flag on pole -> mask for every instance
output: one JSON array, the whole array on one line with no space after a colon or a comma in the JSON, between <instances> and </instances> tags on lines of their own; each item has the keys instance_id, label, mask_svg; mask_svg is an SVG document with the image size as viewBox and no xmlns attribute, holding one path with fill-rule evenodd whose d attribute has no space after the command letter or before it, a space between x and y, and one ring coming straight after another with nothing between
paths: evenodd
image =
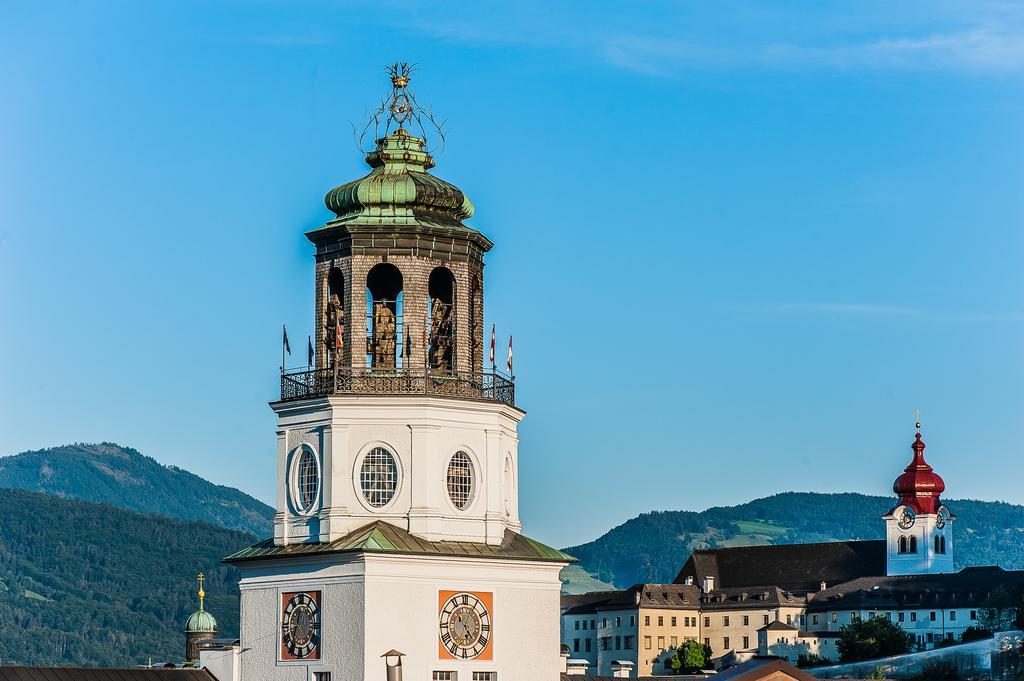
<instances>
[{"instance_id":1,"label":"flag on pole","mask_svg":"<svg viewBox=\"0 0 1024 681\"><path fill-rule=\"evenodd\" d=\"M492 333L490 347L490 362L493 368L495 360L495 327L492 323Z\"/></svg>"},{"instance_id":2,"label":"flag on pole","mask_svg":"<svg viewBox=\"0 0 1024 681\"><path fill-rule=\"evenodd\" d=\"M509 375L513 374L512 373L513 367L513 343L512 336L510 335L508 347L507 368Z\"/></svg>"},{"instance_id":3,"label":"flag on pole","mask_svg":"<svg viewBox=\"0 0 1024 681\"><path fill-rule=\"evenodd\" d=\"M308 336L307 358L308 366L312 366L314 363L314 349L311 340L311 336Z\"/></svg>"},{"instance_id":4,"label":"flag on pole","mask_svg":"<svg viewBox=\"0 0 1024 681\"><path fill-rule=\"evenodd\" d=\"M336 323L334 349L338 351L342 350L343 346L342 325L341 327L340 318Z\"/></svg>"},{"instance_id":5,"label":"flag on pole","mask_svg":"<svg viewBox=\"0 0 1024 681\"><path fill-rule=\"evenodd\" d=\"M283 345L284 349L290 356L291 350L290 346L287 332L286 325L283 325Z\"/></svg>"}]
</instances>

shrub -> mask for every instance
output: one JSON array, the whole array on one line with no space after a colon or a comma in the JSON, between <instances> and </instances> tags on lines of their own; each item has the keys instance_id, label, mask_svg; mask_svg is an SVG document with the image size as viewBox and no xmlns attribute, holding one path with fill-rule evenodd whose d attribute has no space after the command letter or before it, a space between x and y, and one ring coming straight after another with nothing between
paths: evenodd
<instances>
[{"instance_id":1,"label":"shrub","mask_svg":"<svg viewBox=\"0 0 1024 681\"><path fill-rule=\"evenodd\" d=\"M841 662L850 662L902 654L910 650L912 639L899 625L885 618L873 617L866 620L854 622L842 627L837 643Z\"/></svg>"}]
</instances>

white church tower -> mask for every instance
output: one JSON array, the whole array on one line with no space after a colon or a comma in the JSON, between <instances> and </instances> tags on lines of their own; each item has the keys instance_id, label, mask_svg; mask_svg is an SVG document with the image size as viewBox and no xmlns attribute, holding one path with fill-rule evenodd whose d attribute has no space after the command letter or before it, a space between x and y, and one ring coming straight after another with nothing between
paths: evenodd
<instances>
[{"instance_id":1,"label":"white church tower","mask_svg":"<svg viewBox=\"0 0 1024 681\"><path fill-rule=\"evenodd\" d=\"M409 91L409 68L397 63L392 69L392 93L371 123L381 125L366 176L330 190L324 202L336 217L306 235L316 247L314 367L281 373L281 399L271 404L278 417L277 506L273 537L226 559L241 570L241 681L342 681L385 678L383 653L400 651L408 679L557 681L559 670L559 572L572 558L521 535L518 495L518 424L525 414L516 405L513 377L484 366L483 257L493 243L463 222L474 213L469 199L456 187L427 172L434 166L421 121L433 121Z\"/></svg>"},{"instance_id":2,"label":"white church tower","mask_svg":"<svg viewBox=\"0 0 1024 681\"><path fill-rule=\"evenodd\" d=\"M952 524L956 518L941 501L940 496L944 489L944 481L924 459L925 444L922 440L919 421L913 447L914 455L912 461L894 483L893 490L899 498L898 503L885 515L887 542L887 575L910 575L954 572Z\"/></svg>"}]
</instances>

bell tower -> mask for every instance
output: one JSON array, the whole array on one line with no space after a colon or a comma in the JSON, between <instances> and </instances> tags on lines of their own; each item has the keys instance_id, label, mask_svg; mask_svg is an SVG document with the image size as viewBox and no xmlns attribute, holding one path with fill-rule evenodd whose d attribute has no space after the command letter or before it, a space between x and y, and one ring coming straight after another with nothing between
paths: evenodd
<instances>
[{"instance_id":1,"label":"bell tower","mask_svg":"<svg viewBox=\"0 0 1024 681\"><path fill-rule=\"evenodd\" d=\"M954 572L952 524L956 518L939 498L944 489L944 481L924 459L925 444L920 433L921 424L919 419L916 424L917 430L912 447L914 454L912 461L894 482L893 491L899 498L898 503L885 515L887 543L887 575L897 575L948 573Z\"/></svg>"},{"instance_id":2,"label":"bell tower","mask_svg":"<svg viewBox=\"0 0 1024 681\"><path fill-rule=\"evenodd\" d=\"M417 679L558 679L559 670L559 572L572 558L521 534L518 486L518 424L525 414L516 405L513 377L483 367L483 266L491 241L466 223L474 209L462 190L430 173L435 164L426 135L433 119L410 92L410 68L400 63L390 68L391 91L366 127L374 146L366 155L367 175L329 190L324 200L333 217L306 235L315 247L315 366L281 371L281 395L271 405L277 416L277 504L273 537L226 558L241 573L241 681L384 677L383 653L401 651L404 667Z\"/></svg>"},{"instance_id":3,"label":"bell tower","mask_svg":"<svg viewBox=\"0 0 1024 681\"><path fill-rule=\"evenodd\" d=\"M517 481L517 425L524 413L516 407L513 378L483 366L483 256L494 244L464 221L473 215L473 204L459 188L429 172L436 164L428 148L427 133L433 120L410 90L410 68L398 63L391 70L391 92L364 132L376 140L365 158L370 171L362 177L328 191L324 202L334 217L306 235L315 247L315 366L281 373L281 399L272 405L279 417L278 513L275 519L275 541L282 545L310 541L329 542L370 521L383 519L427 540L464 540L498 545L506 530L519 531Z\"/></svg>"}]
</instances>

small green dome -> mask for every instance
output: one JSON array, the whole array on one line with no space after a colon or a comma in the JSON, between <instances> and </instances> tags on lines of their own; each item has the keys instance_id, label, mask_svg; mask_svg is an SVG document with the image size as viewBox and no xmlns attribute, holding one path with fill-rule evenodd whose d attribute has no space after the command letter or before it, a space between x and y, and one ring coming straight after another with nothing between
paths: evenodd
<instances>
[{"instance_id":1,"label":"small green dome","mask_svg":"<svg viewBox=\"0 0 1024 681\"><path fill-rule=\"evenodd\" d=\"M337 217L337 222L373 225L408 225L423 224L473 231L461 222L473 215L473 205L461 190L427 172L435 163L423 146L425 141L400 128L376 142L376 150L367 155L366 162L372 169L368 175L329 190L325 198L325 204Z\"/></svg>"},{"instance_id":2,"label":"small green dome","mask_svg":"<svg viewBox=\"0 0 1024 681\"><path fill-rule=\"evenodd\" d=\"M185 633L216 633L218 630L218 625L213 615L205 611L201 605L200 609L191 614L186 622Z\"/></svg>"}]
</instances>

